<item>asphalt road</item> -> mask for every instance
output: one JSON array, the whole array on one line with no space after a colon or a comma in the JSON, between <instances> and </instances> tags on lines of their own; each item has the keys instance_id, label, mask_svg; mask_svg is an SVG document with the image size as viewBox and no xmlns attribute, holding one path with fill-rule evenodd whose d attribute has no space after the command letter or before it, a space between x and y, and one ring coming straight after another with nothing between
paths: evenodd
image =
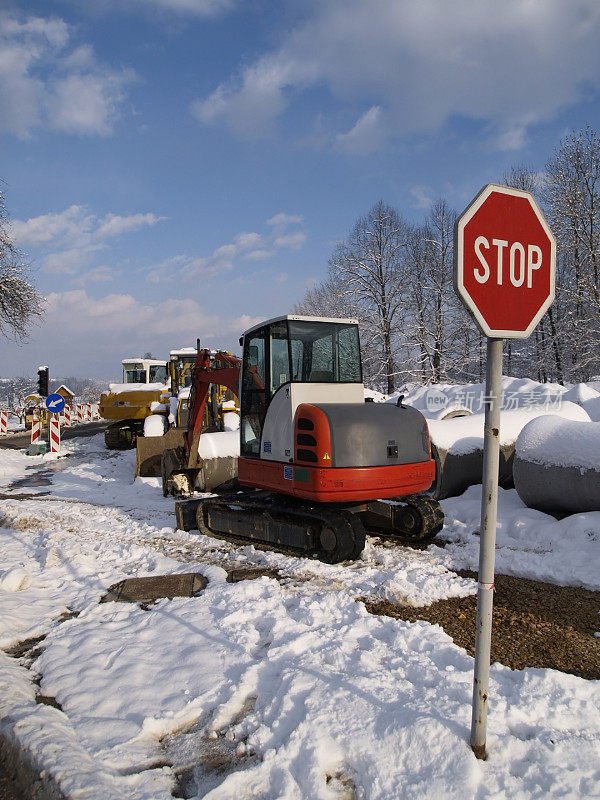
<instances>
[{"instance_id":1,"label":"asphalt road","mask_svg":"<svg viewBox=\"0 0 600 800\"><path fill-rule=\"evenodd\" d=\"M105 420L99 420L73 426L68 428L61 428L61 438L65 440L71 438L92 436L103 431L109 423ZM0 437L0 448L19 449L27 448L30 442L30 430L25 431L21 431ZM47 439L47 433L45 438Z\"/></svg>"}]
</instances>

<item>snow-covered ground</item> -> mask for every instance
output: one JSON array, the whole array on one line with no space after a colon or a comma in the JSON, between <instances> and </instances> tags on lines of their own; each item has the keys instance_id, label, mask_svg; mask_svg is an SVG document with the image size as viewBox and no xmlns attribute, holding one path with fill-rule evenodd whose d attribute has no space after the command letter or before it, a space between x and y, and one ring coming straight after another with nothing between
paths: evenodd
<instances>
[{"instance_id":1,"label":"snow-covered ground","mask_svg":"<svg viewBox=\"0 0 600 800\"><path fill-rule=\"evenodd\" d=\"M5 651L35 637L45 637L30 668L0 651L0 727L37 755L41 767L57 777L64 792L78 798L166 800L195 766L196 797L224 800L328 800L600 798L600 684L550 670L513 671L496 663L491 670L487 761L477 762L469 747L473 660L438 627L370 615L359 597L423 605L440 598L476 593L475 582L456 576L454 569L478 567L480 486L442 503L447 521L441 536L451 544L419 551L369 540L359 562L335 565L232 545L196 534L174 530L174 500L163 498L158 478L134 479L135 452L106 451L101 436L63 441L63 454L29 457L19 451L0 451L0 491L4 493L0 515L0 645ZM514 491L500 491L496 571L563 584L600 589L600 511L558 520L524 507ZM145 610L136 605L98 602L110 585L126 577L196 571L209 577L208 587L197 597L161 601ZM260 565L278 569L283 578L225 583L225 568ZM62 710L36 702L36 692L56 699Z\"/></svg>"}]
</instances>

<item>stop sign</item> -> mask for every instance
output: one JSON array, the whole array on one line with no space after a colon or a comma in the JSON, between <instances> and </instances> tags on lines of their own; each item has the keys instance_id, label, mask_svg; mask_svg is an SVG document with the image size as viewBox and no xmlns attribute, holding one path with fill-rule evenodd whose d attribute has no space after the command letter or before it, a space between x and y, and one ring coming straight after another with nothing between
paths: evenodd
<instances>
[{"instance_id":1,"label":"stop sign","mask_svg":"<svg viewBox=\"0 0 600 800\"><path fill-rule=\"evenodd\" d=\"M496 338L527 338L554 300L555 282L556 243L545 219L531 193L489 183L478 195L457 220L455 231L455 289L485 336Z\"/></svg>"}]
</instances>

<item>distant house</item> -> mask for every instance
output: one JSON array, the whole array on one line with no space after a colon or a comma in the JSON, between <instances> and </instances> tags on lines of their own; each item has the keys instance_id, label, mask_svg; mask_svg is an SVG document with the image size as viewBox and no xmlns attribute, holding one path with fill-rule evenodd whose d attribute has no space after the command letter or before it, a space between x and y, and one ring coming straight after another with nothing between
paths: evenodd
<instances>
[{"instance_id":1,"label":"distant house","mask_svg":"<svg viewBox=\"0 0 600 800\"><path fill-rule=\"evenodd\" d=\"M75 397L74 393L65 385L62 385L56 389L56 393L60 394L65 400L65 403L69 405L73 405L74 397Z\"/></svg>"}]
</instances>

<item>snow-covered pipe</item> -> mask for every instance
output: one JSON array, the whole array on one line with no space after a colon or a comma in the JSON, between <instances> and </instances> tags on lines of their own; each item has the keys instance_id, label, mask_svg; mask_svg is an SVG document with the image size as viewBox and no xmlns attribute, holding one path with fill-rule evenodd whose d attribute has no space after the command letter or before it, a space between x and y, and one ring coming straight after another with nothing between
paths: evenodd
<instances>
[{"instance_id":1,"label":"snow-covered pipe","mask_svg":"<svg viewBox=\"0 0 600 800\"><path fill-rule=\"evenodd\" d=\"M428 420L433 456L436 462L436 478L432 488L433 495L438 499L459 495L469 486L481 483L483 462L483 436L484 414L475 414L471 416L444 420ZM541 416L548 416L548 410L545 405L531 408L505 411L501 413L500 436L499 485L509 489L513 484L513 464L515 443L520 432L530 421ZM585 410L573 403L567 401L562 403L557 413L563 418L582 421L589 421L589 417Z\"/></svg>"},{"instance_id":2,"label":"snow-covered pipe","mask_svg":"<svg viewBox=\"0 0 600 800\"><path fill-rule=\"evenodd\" d=\"M513 471L515 487L521 499L527 506L546 512L569 512L600 511L600 422L583 422L567 420L553 415L547 416L533 420L524 427L517 440Z\"/></svg>"}]
</instances>

